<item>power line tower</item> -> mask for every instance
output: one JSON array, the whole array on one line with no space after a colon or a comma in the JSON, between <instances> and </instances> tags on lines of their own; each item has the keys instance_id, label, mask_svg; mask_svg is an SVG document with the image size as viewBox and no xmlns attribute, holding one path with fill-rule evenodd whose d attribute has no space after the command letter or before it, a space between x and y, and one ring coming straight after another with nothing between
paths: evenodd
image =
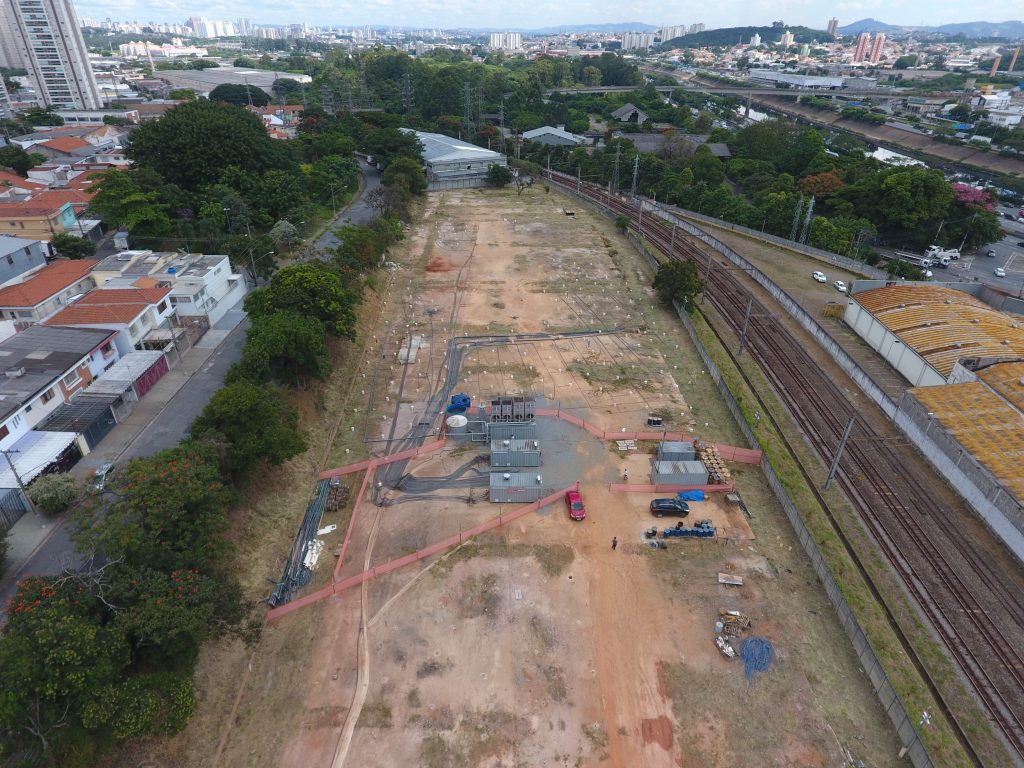
<instances>
[{"instance_id":1,"label":"power line tower","mask_svg":"<svg viewBox=\"0 0 1024 768\"><path fill-rule=\"evenodd\" d=\"M614 192L618 194L619 188L619 161L621 145L617 144L616 149L615 161L613 171L611 187Z\"/></svg>"},{"instance_id":2,"label":"power line tower","mask_svg":"<svg viewBox=\"0 0 1024 768\"><path fill-rule=\"evenodd\" d=\"M807 209L804 223L799 242L805 245L809 232L811 223L815 200L814 196L810 196L809 202Z\"/></svg>"},{"instance_id":3,"label":"power line tower","mask_svg":"<svg viewBox=\"0 0 1024 768\"><path fill-rule=\"evenodd\" d=\"M795 241L799 230L799 224L803 207L803 195L800 195L794 215L789 238L790 240Z\"/></svg>"},{"instance_id":4,"label":"power line tower","mask_svg":"<svg viewBox=\"0 0 1024 768\"><path fill-rule=\"evenodd\" d=\"M635 198L637 193L637 188L639 169L639 154L637 154L634 161L631 190L631 196Z\"/></svg>"},{"instance_id":5,"label":"power line tower","mask_svg":"<svg viewBox=\"0 0 1024 768\"><path fill-rule=\"evenodd\" d=\"M414 110L414 92L411 80L411 74L407 73L403 75L403 91L402 95L404 112L407 118L411 120Z\"/></svg>"},{"instance_id":6,"label":"power line tower","mask_svg":"<svg viewBox=\"0 0 1024 768\"><path fill-rule=\"evenodd\" d=\"M336 114L336 105L333 91L328 85L321 85L320 92L322 105L325 112L332 115Z\"/></svg>"},{"instance_id":7,"label":"power line tower","mask_svg":"<svg viewBox=\"0 0 1024 768\"><path fill-rule=\"evenodd\" d=\"M476 134L473 116L473 111L471 83L468 80L464 82L463 105L463 124L464 140L469 140Z\"/></svg>"}]
</instances>

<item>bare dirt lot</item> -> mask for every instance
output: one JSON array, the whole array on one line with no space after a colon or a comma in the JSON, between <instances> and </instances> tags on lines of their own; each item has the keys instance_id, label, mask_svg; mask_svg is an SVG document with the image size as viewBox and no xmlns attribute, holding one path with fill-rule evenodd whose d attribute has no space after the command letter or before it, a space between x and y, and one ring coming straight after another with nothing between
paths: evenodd
<instances>
[{"instance_id":1,"label":"bare dirt lot","mask_svg":"<svg viewBox=\"0 0 1024 768\"><path fill-rule=\"evenodd\" d=\"M198 718L160 765L289 766L623 766L843 766L853 758L873 766L896 765L897 743L793 534L755 467L734 465L734 478L753 516L750 520L720 497L693 504L689 521L708 517L723 535L712 541L672 540L664 550L648 547L643 530L676 522L651 517L651 494L612 492L625 465L639 482L648 470L650 445L627 454L564 422L540 421L543 487L554 490L579 480L588 511L586 521L569 521L564 504L556 502L449 553L391 573L271 623L251 662L237 650L220 649L233 662L204 664L227 691L201 703ZM537 186L524 192L468 190L432 195L402 250L391 255L399 265L342 422L327 463L339 464L396 447L409 426L438 416L425 410L453 336L605 331L596 335L464 345L458 387L477 398L528 393L610 431L641 428L650 413L662 414L671 430L734 443L738 437L676 320L655 304L647 271L609 222L581 209L566 217L566 200ZM507 507L480 500L485 487L443 481L436 490L412 494L385 488L386 505L377 506L373 493L358 510L342 577L403 555L496 516ZM771 641L776 658L769 669L747 681L741 661L726 659L713 644L719 609L741 611L752 619L750 633ZM451 443L441 453L409 462L405 472L416 478L471 477L474 457L488 448ZM721 585L719 572L743 578L742 586ZM209 747L215 733L225 736L219 759ZM413 363L398 361L420 336ZM238 715L224 721L240 687ZM327 537L329 549L340 541L341 530Z\"/></svg>"}]
</instances>

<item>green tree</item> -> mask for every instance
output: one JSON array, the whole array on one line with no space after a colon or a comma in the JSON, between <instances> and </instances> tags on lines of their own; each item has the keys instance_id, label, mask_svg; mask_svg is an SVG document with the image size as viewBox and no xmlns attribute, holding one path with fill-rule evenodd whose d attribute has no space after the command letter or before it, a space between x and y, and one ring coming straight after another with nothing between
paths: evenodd
<instances>
[{"instance_id":1,"label":"green tree","mask_svg":"<svg viewBox=\"0 0 1024 768\"><path fill-rule=\"evenodd\" d=\"M206 100L200 100L179 105L169 111L158 121L144 124L133 130L126 153L137 165L154 170L166 181L188 191L195 191L219 181L227 169L233 168L243 173L264 174L271 170L297 171L297 166L286 147L270 138L258 117L237 106Z\"/></svg>"},{"instance_id":2,"label":"green tree","mask_svg":"<svg viewBox=\"0 0 1024 768\"><path fill-rule=\"evenodd\" d=\"M587 87L596 87L602 85L602 72L598 67L590 66L583 67L581 80Z\"/></svg>"},{"instance_id":3,"label":"green tree","mask_svg":"<svg viewBox=\"0 0 1024 768\"><path fill-rule=\"evenodd\" d=\"M620 214L615 217L614 223L617 229L624 234L627 232L630 222L630 218L623 214Z\"/></svg>"},{"instance_id":4,"label":"green tree","mask_svg":"<svg viewBox=\"0 0 1024 768\"><path fill-rule=\"evenodd\" d=\"M51 238L50 245L56 251L58 255L70 259L77 259L88 258L92 256L96 253L96 244L92 241L88 239L64 233L58 233Z\"/></svg>"},{"instance_id":5,"label":"green tree","mask_svg":"<svg viewBox=\"0 0 1024 768\"><path fill-rule=\"evenodd\" d=\"M339 275L320 262L306 262L301 264L285 267L274 275L269 285L248 295L245 300L245 309L251 318L265 317L278 312L290 312L302 316L314 318L322 323L328 332L336 336L355 338L355 306L358 298L344 286Z\"/></svg>"},{"instance_id":6,"label":"green tree","mask_svg":"<svg viewBox=\"0 0 1024 768\"><path fill-rule=\"evenodd\" d=\"M216 393L192 426L191 433L197 439L209 438L226 443L225 461L229 472L235 477L245 477L264 461L275 466L280 464L305 450L306 445L298 426L297 412L285 401L282 391L242 381L226 385Z\"/></svg>"},{"instance_id":7,"label":"green tree","mask_svg":"<svg viewBox=\"0 0 1024 768\"><path fill-rule=\"evenodd\" d=\"M168 99L182 101L194 101L199 98L194 90L187 88L169 90Z\"/></svg>"},{"instance_id":8,"label":"green tree","mask_svg":"<svg viewBox=\"0 0 1024 768\"><path fill-rule=\"evenodd\" d=\"M71 475L65 473L39 475L28 487L28 494L32 501L47 514L56 514L62 512L82 497L82 489Z\"/></svg>"},{"instance_id":9,"label":"green tree","mask_svg":"<svg viewBox=\"0 0 1024 768\"><path fill-rule=\"evenodd\" d=\"M427 185L426 175L419 160L407 157L398 157L391 162L381 175L381 183L387 186L392 186L403 183L412 194L421 194L426 191Z\"/></svg>"},{"instance_id":10,"label":"green tree","mask_svg":"<svg viewBox=\"0 0 1024 768\"><path fill-rule=\"evenodd\" d=\"M100 217L110 227L126 226L133 234L137 233L161 235L167 232L170 226L169 206L162 201L159 192L145 189L137 172L112 169L96 176L100 181L92 188L96 191L90 202L90 209Z\"/></svg>"},{"instance_id":11,"label":"green tree","mask_svg":"<svg viewBox=\"0 0 1024 768\"><path fill-rule=\"evenodd\" d=\"M703 281L699 275L697 267L692 261L673 261L661 264L653 282L653 287L663 302L670 304L678 304L688 311L694 308L693 299L703 288Z\"/></svg>"},{"instance_id":12,"label":"green tree","mask_svg":"<svg viewBox=\"0 0 1024 768\"><path fill-rule=\"evenodd\" d=\"M948 113L950 117L965 121L969 119L971 115L971 109L969 105L958 104L950 109Z\"/></svg>"},{"instance_id":13,"label":"green tree","mask_svg":"<svg viewBox=\"0 0 1024 768\"><path fill-rule=\"evenodd\" d=\"M485 179L488 184L495 187L506 187L512 180L512 173L507 166L502 165L492 164L488 168Z\"/></svg>"},{"instance_id":14,"label":"green tree","mask_svg":"<svg viewBox=\"0 0 1024 768\"><path fill-rule=\"evenodd\" d=\"M39 163L35 159L39 156L31 154L22 148L15 145L0 146L0 167L5 167L9 168L22 177L26 177L29 171Z\"/></svg>"},{"instance_id":15,"label":"green tree","mask_svg":"<svg viewBox=\"0 0 1024 768\"><path fill-rule=\"evenodd\" d=\"M216 102L221 102L240 106L251 105L262 108L270 103L270 96L260 88L244 84L222 83L214 88L209 94L209 100Z\"/></svg>"},{"instance_id":16,"label":"green tree","mask_svg":"<svg viewBox=\"0 0 1024 768\"><path fill-rule=\"evenodd\" d=\"M909 54L900 57L895 61L893 67L898 70L904 70L917 65L918 56L915 54Z\"/></svg>"},{"instance_id":17,"label":"green tree","mask_svg":"<svg viewBox=\"0 0 1024 768\"><path fill-rule=\"evenodd\" d=\"M278 382L291 385L299 384L311 378L322 379L330 372L330 367L323 323L316 318L289 312L277 312L253 318L241 359L229 371L227 378L228 383L247 381L254 383Z\"/></svg>"},{"instance_id":18,"label":"green tree","mask_svg":"<svg viewBox=\"0 0 1024 768\"><path fill-rule=\"evenodd\" d=\"M120 470L109 487L114 499L98 514L93 506L81 505L76 513L76 530L73 537L79 552L102 553L107 559L119 561L124 567L152 568L168 572L175 569L205 567L218 561L228 549L224 535L227 510L236 498L235 492L223 482L215 449L206 443L188 442L146 458L135 459Z\"/></svg>"},{"instance_id":19,"label":"green tree","mask_svg":"<svg viewBox=\"0 0 1024 768\"><path fill-rule=\"evenodd\" d=\"M21 118L33 126L45 126L56 127L64 125L65 121L60 115L55 112L53 107L31 107L24 110L20 113Z\"/></svg>"},{"instance_id":20,"label":"green tree","mask_svg":"<svg viewBox=\"0 0 1024 768\"><path fill-rule=\"evenodd\" d=\"M703 182L712 187L716 187L724 181L725 174L722 162L712 154L710 150L704 143L697 147L690 166L695 181Z\"/></svg>"},{"instance_id":21,"label":"green tree","mask_svg":"<svg viewBox=\"0 0 1024 768\"><path fill-rule=\"evenodd\" d=\"M235 235L228 240L224 247L234 267L248 273L255 283L259 280L267 280L274 274L278 266L275 257L276 242L267 235L255 235L251 238L245 235Z\"/></svg>"},{"instance_id":22,"label":"green tree","mask_svg":"<svg viewBox=\"0 0 1024 768\"><path fill-rule=\"evenodd\" d=\"M129 661L128 649L122 637L98 621L95 600L78 582L31 577L19 584L18 590L7 609L8 622L0 638L0 667L4 675L4 684L0 688L0 732L5 748L19 747L41 753L50 764L61 765L61 756L81 747L78 743L89 726L98 726L108 719L110 711L101 711L96 702L116 691L120 674Z\"/></svg>"}]
</instances>

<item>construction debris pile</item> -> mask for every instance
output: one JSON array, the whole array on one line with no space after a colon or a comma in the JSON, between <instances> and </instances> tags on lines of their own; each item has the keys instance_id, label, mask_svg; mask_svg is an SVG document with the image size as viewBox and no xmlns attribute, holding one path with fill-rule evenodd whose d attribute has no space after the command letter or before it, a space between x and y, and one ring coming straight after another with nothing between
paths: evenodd
<instances>
[{"instance_id":1,"label":"construction debris pile","mask_svg":"<svg viewBox=\"0 0 1024 768\"><path fill-rule=\"evenodd\" d=\"M750 618L739 611L720 608L715 626L715 644L726 658L731 659L742 658L744 665L744 674L749 685L756 673L768 670L774 658L774 649L770 641L765 638L757 636L743 636L753 627Z\"/></svg>"},{"instance_id":2,"label":"construction debris pile","mask_svg":"<svg viewBox=\"0 0 1024 768\"><path fill-rule=\"evenodd\" d=\"M720 454L716 445L700 440L694 440L694 447L697 458L707 468L709 484L718 485L724 485L730 482L731 474Z\"/></svg>"},{"instance_id":3,"label":"construction debris pile","mask_svg":"<svg viewBox=\"0 0 1024 768\"><path fill-rule=\"evenodd\" d=\"M330 512L334 512L344 508L347 503L350 491L348 486L341 484L340 478L335 477L331 479L329 486L329 491L326 506L326 511Z\"/></svg>"},{"instance_id":4,"label":"construction debris pile","mask_svg":"<svg viewBox=\"0 0 1024 768\"><path fill-rule=\"evenodd\" d=\"M742 634L751 628L751 622L748 616L738 611L723 609L719 609L719 617L715 624L716 637L715 642L720 651L729 659L737 659L737 653L734 646L742 642Z\"/></svg>"}]
</instances>

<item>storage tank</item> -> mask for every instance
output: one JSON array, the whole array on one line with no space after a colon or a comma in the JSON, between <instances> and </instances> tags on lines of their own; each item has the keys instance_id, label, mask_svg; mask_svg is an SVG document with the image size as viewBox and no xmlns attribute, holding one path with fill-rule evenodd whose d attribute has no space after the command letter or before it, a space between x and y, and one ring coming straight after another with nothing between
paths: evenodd
<instances>
[{"instance_id":1,"label":"storage tank","mask_svg":"<svg viewBox=\"0 0 1024 768\"><path fill-rule=\"evenodd\" d=\"M447 435L454 438L463 437L469 433L467 428L468 422L467 417L460 414L449 416L446 420L446 431Z\"/></svg>"}]
</instances>

